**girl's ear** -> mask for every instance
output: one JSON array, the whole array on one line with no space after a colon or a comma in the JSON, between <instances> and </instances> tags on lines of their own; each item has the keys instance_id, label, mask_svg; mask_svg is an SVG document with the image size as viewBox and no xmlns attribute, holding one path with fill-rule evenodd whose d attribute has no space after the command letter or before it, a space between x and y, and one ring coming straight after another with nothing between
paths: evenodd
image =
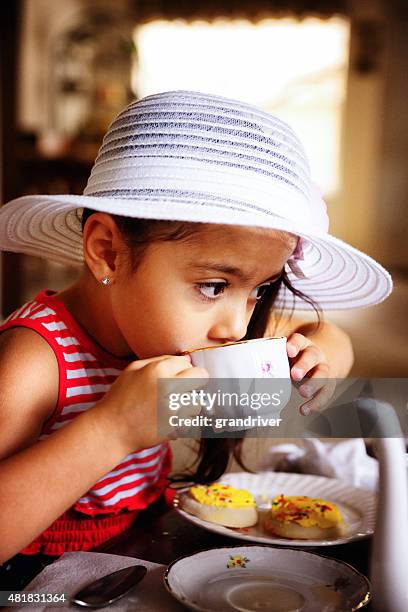
<instances>
[{"instance_id":1,"label":"girl's ear","mask_svg":"<svg viewBox=\"0 0 408 612\"><path fill-rule=\"evenodd\" d=\"M112 216L106 213L97 212L91 215L86 222L83 231L83 244L84 260L96 279L100 282L102 278L109 277L112 282L119 272L120 262L121 256L124 251L124 243L120 232Z\"/></svg>"}]
</instances>

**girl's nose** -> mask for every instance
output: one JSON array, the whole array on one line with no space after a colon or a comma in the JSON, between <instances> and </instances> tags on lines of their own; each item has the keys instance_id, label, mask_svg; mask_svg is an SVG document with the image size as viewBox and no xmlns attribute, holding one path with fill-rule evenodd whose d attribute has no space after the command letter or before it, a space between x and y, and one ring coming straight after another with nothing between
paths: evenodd
<instances>
[{"instance_id":1,"label":"girl's nose","mask_svg":"<svg viewBox=\"0 0 408 612\"><path fill-rule=\"evenodd\" d=\"M208 333L208 339L209 339L218 343L234 342L243 338L246 334L248 321L247 320L247 314L245 309L237 308L232 308L227 310L224 310L218 314L216 319L213 323Z\"/></svg>"}]
</instances>

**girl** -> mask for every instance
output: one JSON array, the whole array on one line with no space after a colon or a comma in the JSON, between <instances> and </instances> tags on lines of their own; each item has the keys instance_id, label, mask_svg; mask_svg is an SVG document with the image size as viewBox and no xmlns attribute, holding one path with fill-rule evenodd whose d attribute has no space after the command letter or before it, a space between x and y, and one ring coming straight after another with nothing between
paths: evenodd
<instances>
[{"instance_id":1,"label":"girl","mask_svg":"<svg viewBox=\"0 0 408 612\"><path fill-rule=\"evenodd\" d=\"M285 322L275 317L279 308L345 308L374 304L386 298L392 287L388 273L369 257L329 235L325 205L312 185L304 152L294 132L282 121L246 104L216 96L182 91L153 95L130 105L116 118L105 137L83 196L26 196L9 203L0 211L0 246L4 249L84 265L80 279L61 293L46 290L12 314L0 327L0 498L0 560L10 581L17 565L33 554L42 564L66 551L88 550L128 528L140 512L164 492L171 463L168 441L158 435L156 420L157 380L163 376L191 380L192 388L208 375L194 366L182 352L192 348L273 334L277 327L288 336L287 349L293 380L302 381L303 411L318 409L330 392L318 379L347 376L353 360L349 338L333 324L321 323L318 328L293 318ZM231 451L239 458L239 443L230 439L200 441L200 460L194 477L199 483L214 480L225 471Z\"/></svg>"}]
</instances>

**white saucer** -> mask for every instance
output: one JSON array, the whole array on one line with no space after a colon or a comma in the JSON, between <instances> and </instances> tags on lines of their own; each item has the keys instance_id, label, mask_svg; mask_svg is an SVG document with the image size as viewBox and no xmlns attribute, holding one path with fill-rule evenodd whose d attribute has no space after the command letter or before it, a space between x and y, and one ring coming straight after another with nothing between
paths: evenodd
<instances>
[{"instance_id":1,"label":"white saucer","mask_svg":"<svg viewBox=\"0 0 408 612\"><path fill-rule=\"evenodd\" d=\"M188 608L202 612L261 612L352 612L365 606L370 599L370 585L367 578L345 563L313 553L292 549L284 549L265 546L239 546L212 549L183 557L170 564L164 575L164 582L167 589L175 598Z\"/></svg>"}]
</instances>

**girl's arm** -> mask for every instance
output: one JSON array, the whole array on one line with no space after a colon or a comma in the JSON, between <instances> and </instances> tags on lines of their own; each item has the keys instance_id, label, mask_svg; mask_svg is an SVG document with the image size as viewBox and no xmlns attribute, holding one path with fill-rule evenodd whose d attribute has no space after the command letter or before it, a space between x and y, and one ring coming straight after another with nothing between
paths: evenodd
<instances>
[{"instance_id":1,"label":"girl's arm","mask_svg":"<svg viewBox=\"0 0 408 612\"><path fill-rule=\"evenodd\" d=\"M4 562L30 543L83 495L103 476L116 467L125 456L139 449L154 446L167 437L157 430L157 378L192 378L191 389L197 388L197 378L209 378L204 370L192 366L188 356L165 356L132 362L120 375L102 399L67 425L40 442L36 442L43 423L50 415L55 407L58 390L58 370L54 353L45 340L32 330L12 329L0 334L0 563Z\"/></svg>"},{"instance_id":2,"label":"girl's arm","mask_svg":"<svg viewBox=\"0 0 408 612\"><path fill-rule=\"evenodd\" d=\"M118 464L123 457L123 450L114 435L107 436L102 419L95 419L95 413L84 413L75 418L71 423L41 442L35 443L43 423L52 412L55 405L58 391L58 368L52 348L35 332L28 329L12 329L0 335L0 563L4 562L28 544L74 503L101 477Z\"/></svg>"}]
</instances>

